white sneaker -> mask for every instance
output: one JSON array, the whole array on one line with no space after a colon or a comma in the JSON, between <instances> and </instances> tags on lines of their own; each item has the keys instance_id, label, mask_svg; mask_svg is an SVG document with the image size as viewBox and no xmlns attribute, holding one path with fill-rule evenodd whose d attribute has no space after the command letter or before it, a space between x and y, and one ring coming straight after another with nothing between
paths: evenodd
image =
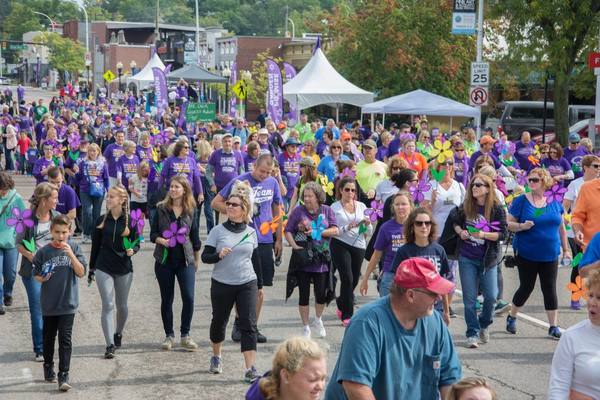
<instances>
[{"instance_id":1,"label":"white sneaker","mask_svg":"<svg viewBox=\"0 0 600 400\"><path fill-rule=\"evenodd\" d=\"M192 340L190 336L185 336L181 338L181 342L180 343L183 348L188 351L192 352L197 350L198 349L198 345Z\"/></svg>"},{"instance_id":2,"label":"white sneaker","mask_svg":"<svg viewBox=\"0 0 600 400\"><path fill-rule=\"evenodd\" d=\"M302 336L309 338L311 337L311 330L309 325L305 325L303 328Z\"/></svg>"},{"instance_id":3,"label":"white sneaker","mask_svg":"<svg viewBox=\"0 0 600 400\"><path fill-rule=\"evenodd\" d=\"M490 334L489 335L489 331L486 327L485 329L480 329L479 334L479 339L482 344L485 344L489 342Z\"/></svg>"},{"instance_id":4,"label":"white sneaker","mask_svg":"<svg viewBox=\"0 0 600 400\"><path fill-rule=\"evenodd\" d=\"M476 336L472 336L467 338L467 348L471 348L474 349L479 347L478 339Z\"/></svg>"},{"instance_id":5,"label":"white sneaker","mask_svg":"<svg viewBox=\"0 0 600 400\"><path fill-rule=\"evenodd\" d=\"M164 350L168 351L172 349L175 343L175 341L173 337L167 336L161 345L161 348Z\"/></svg>"},{"instance_id":6,"label":"white sneaker","mask_svg":"<svg viewBox=\"0 0 600 400\"><path fill-rule=\"evenodd\" d=\"M326 331L323 324L322 320L320 317L319 319L315 318L313 321L313 327L316 331L316 337L321 338L325 338L326 336Z\"/></svg>"}]
</instances>

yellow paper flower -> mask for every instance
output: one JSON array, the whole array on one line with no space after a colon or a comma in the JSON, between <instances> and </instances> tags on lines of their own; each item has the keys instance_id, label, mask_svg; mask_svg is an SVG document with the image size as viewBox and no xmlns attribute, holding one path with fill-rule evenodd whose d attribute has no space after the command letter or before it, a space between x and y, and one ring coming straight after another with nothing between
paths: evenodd
<instances>
[{"instance_id":1,"label":"yellow paper flower","mask_svg":"<svg viewBox=\"0 0 600 400\"><path fill-rule=\"evenodd\" d=\"M327 176L325 175L319 175L319 178L322 188L327 195L332 196L333 196L333 192L334 186L333 182L329 182Z\"/></svg>"},{"instance_id":2,"label":"yellow paper flower","mask_svg":"<svg viewBox=\"0 0 600 400\"><path fill-rule=\"evenodd\" d=\"M152 157L154 162L158 162L160 158L160 155L157 149L156 148L152 148Z\"/></svg>"},{"instance_id":3,"label":"yellow paper flower","mask_svg":"<svg viewBox=\"0 0 600 400\"><path fill-rule=\"evenodd\" d=\"M437 157L436 160L439 163L443 163L447 159L453 157L453 153L450 149L452 143L448 140L443 143L439 140L435 140L433 149L430 151L429 156L432 157Z\"/></svg>"}]
</instances>

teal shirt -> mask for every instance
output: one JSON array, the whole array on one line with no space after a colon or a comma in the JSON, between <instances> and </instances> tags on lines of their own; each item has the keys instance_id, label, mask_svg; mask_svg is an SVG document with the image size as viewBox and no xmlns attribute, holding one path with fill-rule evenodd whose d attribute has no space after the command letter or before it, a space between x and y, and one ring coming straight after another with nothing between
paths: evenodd
<instances>
[{"instance_id":1,"label":"teal shirt","mask_svg":"<svg viewBox=\"0 0 600 400\"><path fill-rule=\"evenodd\" d=\"M6 223L7 219L13 217L12 213L12 209L16 207L22 211L26 209L25 204L21 196L17 193L15 189L11 189L6 196L0 198L0 211L5 210L0 216L0 248L5 249L11 249L16 247L15 239L16 237L15 226L8 226ZM10 204L5 209L5 207L10 200Z\"/></svg>"},{"instance_id":2,"label":"teal shirt","mask_svg":"<svg viewBox=\"0 0 600 400\"><path fill-rule=\"evenodd\" d=\"M439 399L439 387L450 385L461 379L461 365L448 330L437 311L433 315L418 319L413 330L405 330L393 314L390 303L390 295L365 305L354 315L344 336L339 356L325 395L326 400L347 400L341 381L350 381L369 386L377 399L408 399L435 400Z\"/></svg>"}]
</instances>

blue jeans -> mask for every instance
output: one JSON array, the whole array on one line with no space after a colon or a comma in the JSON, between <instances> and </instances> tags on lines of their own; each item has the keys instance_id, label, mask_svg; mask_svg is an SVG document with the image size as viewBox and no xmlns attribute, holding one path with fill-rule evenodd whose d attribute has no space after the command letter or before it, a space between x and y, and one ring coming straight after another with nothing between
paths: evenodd
<instances>
[{"instance_id":1,"label":"blue jeans","mask_svg":"<svg viewBox=\"0 0 600 400\"><path fill-rule=\"evenodd\" d=\"M27 293L31 321L32 333L33 349L36 354L43 352L43 321L42 317L40 296L41 294L41 283L37 282L33 277L22 277L22 280Z\"/></svg>"},{"instance_id":2,"label":"blue jeans","mask_svg":"<svg viewBox=\"0 0 600 400\"><path fill-rule=\"evenodd\" d=\"M195 274L195 269L192 265L186 266L184 260L184 264L176 265L162 265L156 262L155 265L155 274L159 285L161 297L161 315L166 336L174 337L173 322L173 311L172 307L174 299L175 285L175 279L179 284L182 301L181 323L180 332L182 337L189 335L194 308Z\"/></svg>"},{"instance_id":3,"label":"blue jeans","mask_svg":"<svg viewBox=\"0 0 600 400\"><path fill-rule=\"evenodd\" d=\"M459 272L463 294L463 300L465 312L465 319L467 326L466 336L469 337L477 336L480 330L488 327L493 321L493 313L498 289L497 286L497 266L487 269L484 268L482 260L475 260L460 256L459 259ZM479 288L481 290L484 300L482 311L478 319L475 307Z\"/></svg>"},{"instance_id":4,"label":"blue jeans","mask_svg":"<svg viewBox=\"0 0 600 400\"><path fill-rule=\"evenodd\" d=\"M383 272L379 280L378 281L377 287L380 297L383 297L388 295L390 291L390 288L394 278L395 274L392 272Z\"/></svg>"},{"instance_id":5,"label":"blue jeans","mask_svg":"<svg viewBox=\"0 0 600 400\"><path fill-rule=\"evenodd\" d=\"M91 236L94 229L94 225L100 216L101 212L101 208L104 197L93 197L86 193L81 192L80 195L82 205L83 227L83 234L87 236Z\"/></svg>"},{"instance_id":6,"label":"blue jeans","mask_svg":"<svg viewBox=\"0 0 600 400\"><path fill-rule=\"evenodd\" d=\"M12 296L13 289L16 277L16 269L18 256L18 252L16 248L11 248L9 249L0 249L0 305L2 305L3 299L6 296Z\"/></svg>"},{"instance_id":7,"label":"blue jeans","mask_svg":"<svg viewBox=\"0 0 600 400\"><path fill-rule=\"evenodd\" d=\"M210 186L207 179L205 177L201 177L201 182L203 187L204 201L199 207L203 207L206 220L207 231L209 234L215 224L214 213L212 208L211 203L215 195L210 189Z\"/></svg>"},{"instance_id":8,"label":"blue jeans","mask_svg":"<svg viewBox=\"0 0 600 400\"><path fill-rule=\"evenodd\" d=\"M5 169L11 171L15 169L14 166L13 155L14 149L9 149L5 147Z\"/></svg>"}]
</instances>

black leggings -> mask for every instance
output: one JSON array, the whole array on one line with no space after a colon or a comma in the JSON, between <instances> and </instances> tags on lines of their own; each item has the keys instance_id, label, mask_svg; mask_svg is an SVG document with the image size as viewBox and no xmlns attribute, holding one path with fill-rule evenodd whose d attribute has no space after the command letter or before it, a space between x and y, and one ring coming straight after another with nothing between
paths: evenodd
<instances>
[{"instance_id":1,"label":"black leggings","mask_svg":"<svg viewBox=\"0 0 600 400\"><path fill-rule=\"evenodd\" d=\"M44 363L48 365L52 365L54 356L56 336L58 332L59 366L59 372L69 372L72 349L72 332L75 313L55 316L43 316L43 349Z\"/></svg>"},{"instance_id":2,"label":"black leggings","mask_svg":"<svg viewBox=\"0 0 600 400\"><path fill-rule=\"evenodd\" d=\"M238 326L241 332L241 352L256 350L257 337L256 318L256 306L258 291L256 280L240 285L230 285L222 283L212 279L211 286L212 318L210 328L210 340L214 343L219 343L223 342L225 338L226 328L234 303L239 314Z\"/></svg>"},{"instance_id":3,"label":"black leggings","mask_svg":"<svg viewBox=\"0 0 600 400\"><path fill-rule=\"evenodd\" d=\"M327 272L316 272L296 271L299 293L299 306L309 306L310 290L310 285L312 280L314 287L314 293L317 304L326 304L326 294Z\"/></svg>"},{"instance_id":4,"label":"black leggings","mask_svg":"<svg viewBox=\"0 0 600 400\"><path fill-rule=\"evenodd\" d=\"M568 238L568 240L572 254L573 258L574 257L579 253L583 251L582 250L580 246L575 242L574 238ZM579 268L575 267L577 268L571 268L571 274L570 281L575 284L576 279L579 275Z\"/></svg>"},{"instance_id":5,"label":"black leggings","mask_svg":"<svg viewBox=\"0 0 600 400\"><path fill-rule=\"evenodd\" d=\"M519 274L520 285L513 297L513 304L518 307L522 307L525 303L534 289L537 277L539 274L541 288L544 300L544 304L545 310L557 310L558 306L556 286L558 264L558 260L547 262L540 262L528 260L518 255L516 255L516 262Z\"/></svg>"},{"instance_id":6,"label":"black leggings","mask_svg":"<svg viewBox=\"0 0 600 400\"><path fill-rule=\"evenodd\" d=\"M340 285L340 294L336 300L337 306L342 315L342 320L353 317L354 305L354 291L359 281L363 259L365 254L365 249L358 248L336 239L332 239L330 245L333 264L339 273Z\"/></svg>"}]
</instances>

